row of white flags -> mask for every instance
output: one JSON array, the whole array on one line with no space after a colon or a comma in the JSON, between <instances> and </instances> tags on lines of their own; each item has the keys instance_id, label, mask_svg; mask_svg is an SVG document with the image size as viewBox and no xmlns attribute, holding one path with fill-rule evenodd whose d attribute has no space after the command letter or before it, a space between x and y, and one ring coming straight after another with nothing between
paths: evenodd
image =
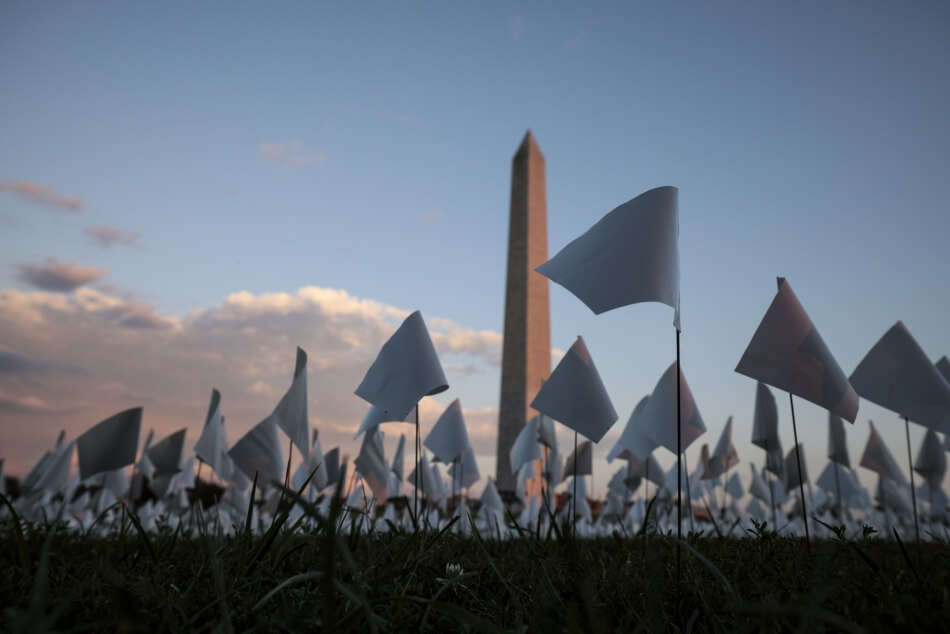
<instances>
[{"instance_id":1,"label":"row of white flags","mask_svg":"<svg viewBox=\"0 0 950 634\"><path fill-rule=\"evenodd\" d=\"M783 453L777 431L777 408L765 384L804 398L853 423L860 396L934 432L950 432L950 365L944 357L935 367L900 321L868 353L849 378L845 375L786 280L780 278L777 292L735 370L758 381L752 442L766 450L766 470L788 474L793 464L796 484L807 476ZM616 208L536 270L571 291L597 314L636 302L659 301L674 308L674 328L680 331L678 190L659 186ZM241 490L256 478L262 487L285 480L285 464L277 429L282 430L303 457L297 473L313 471L315 484L323 487L335 484L340 471L339 449L324 455L317 437L311 438L307 404L307 354L298 348L292 383L271 414L229 448L216 390L194 454L220 478ZM379 426L392 421L417 422L420 399L447 391L448 383L420 312L411 313L384 345L355 392L371 406L356 436L364 435L355 466L378 500L391 493L393 469L385 459ZM536 424L527 420L528 437L519 439L510 457L514 471L536 461L548 486L566 471L580 477L591 463L592 447L584 443L566 466L556 467L558 456L552 420L564 425L596 444L619 419L582 337L577 337L530 405L540 414ZM647 472L655 449L662 447L676 455L684 453L707 429L680 365L675 361L661 376L652 392L638 403L609 459L624 458L634 473ZM90 429L75 441L82 481L136 463L142 409L136 408L117 414ZM452 486L468 487L480 478L459 402L454 400L422 443L440 463L451 464ZM181 458L184 431L143 451L139 474L167 480L176 450ZM731 441L731 420L712 453L705 449L703 473L715 478L728 472L739 460ZM903 486L905 477L881 442L862 465ZM39 482L58 481L72 454L73 443L44 458ZM433 491L431 467L424 449L411 474L411 484L424 493ZM938 442L928 436L926 458L918 458L922 469L934 472ZM831 459L841 465L839 448ZM833 437L844 437L832 424ZM879 438L872 425L871 439Z\"/></svg>"}]
</instances>

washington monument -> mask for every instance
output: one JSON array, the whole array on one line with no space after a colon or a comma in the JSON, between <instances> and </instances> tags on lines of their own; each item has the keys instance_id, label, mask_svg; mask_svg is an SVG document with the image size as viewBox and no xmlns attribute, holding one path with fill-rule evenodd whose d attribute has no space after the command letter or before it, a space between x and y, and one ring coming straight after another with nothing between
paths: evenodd
<instances>
[{"instance_id":1,"label":"washington monument","mask_svg":"<svg viewBox=\"0 0 950 634\"><path fill-rule=\"evenodd\" d=\"M496 463L496 483L500 493L513 493L516 487L515 474L511 473L509 453L516 437L526 422L537 413L529 406L551 371L551 357L548 279L533 270L547 260L547 238L545 160L529 129L513 159L512 168L501 383Z\"/></svg>"}]
</instances>

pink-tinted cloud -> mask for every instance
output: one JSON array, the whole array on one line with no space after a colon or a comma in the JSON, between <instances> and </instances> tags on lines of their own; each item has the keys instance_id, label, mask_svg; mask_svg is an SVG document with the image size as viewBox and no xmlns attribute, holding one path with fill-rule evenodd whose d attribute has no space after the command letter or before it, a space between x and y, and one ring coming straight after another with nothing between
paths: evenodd
<instances>
[{"instance_id":1,"label":"pink-tinted cloud","mask_svg":"<svg viewBox=\"0 0 950 634\"><path fill-rule=\"evenodd\" d=\"M339 445L344 453L355 457L359 445L351 439L370 405L353 394L382 345L409 311L330 288L304 287L292 293L234 293L215 305L197 309L182 317L164 316L152 306L85 286L68 295L0 289L0 341L17 343L10 364L23 364L29 359L50 359L82 366L82 373L49 372L33 374L29 385L0 372L0 389L4 390L4 422L37 430L14 449L23 459L22 472L47 450L62 427L70 439L118 410L144 405L143 434L153 427L158 437L187 426L189 449L198 438L212 387L219 388L231 443L270 413L292 381L297 344L307 351L310 423L319 430L324 449ZM468 329L451 321L432 318L427 324L450 376L498 371L489 359L496 353L500 335ZM473 434L480 450L491 451L492 412L465 410L466 418L472 411ZM454 397L423 399L422 418L430 425ZM386 441L394 443L405 429L396 424ZM75 412L66 417L59 410Z\"/></svg>"},{"instance_id":2,"label":"pink-tinted cloud","mask_svg":"<svg viewBox=\"0 0 950 634\"><path fill-rule=\"evenodd\" d=\"M47 186L28 182L9 182L0 180L0 190L17 194L34 202L45 205L69 211L81 211L83 202L78 197L66 196L57 193Z\"/></svg>"},{"instance_id":3,"label":"pink-tinted cloud","mask_svg":"<svg viewBox=\"0 0 950 634\"><path fill-rule=\"evenodd\" d=\"M98 280L107 274L109 269L84 266L73 263L61 263L56 258L48 257L43 265L31 264L20 264L18 278L30 285L40 289L55 292L69 293L84 285Z\"/></svg>"},{"instance_id":4,"label":"pink-tinted cloud","mask_svg":"<svg viewBox=\"0 0 950 634\"><path fill-rule=\"evenodd\" d=\"M136 232L124 231L117 228L105 225L94 225L83 228L84 233L92 239L95 243L104 248L108 248L116 244L120 245L137 246L140 235Z\"/></svg>"},{"instance_id":5,"label":"pink-tinted cloud","mask_svg":"<svg viewBox=\"0 0 950 634\"><path fill-rule=\"evenodd\" d=\"M326 161L326 156L323 152L313 153L304 149L302 142L298 141L283 142L261 143L259 147L259 155L265 160L289 169L298 169L310 165L323 166Z\"/></svg>"}]
</instances>

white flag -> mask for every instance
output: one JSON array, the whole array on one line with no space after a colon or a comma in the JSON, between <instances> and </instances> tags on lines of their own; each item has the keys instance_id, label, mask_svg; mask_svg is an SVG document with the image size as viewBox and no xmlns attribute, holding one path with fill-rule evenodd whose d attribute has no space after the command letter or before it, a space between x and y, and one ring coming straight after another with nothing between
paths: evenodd
<instances>
[{"instance_id":1,"label":"white flag","mask_svg":"<svg viewBox=\"0 0 950 634\"><path fill-rule=\"evenodd\" d=\"M134 463L136 456L143 409L139 407L120 412L104 420L83 433L76 441L79 462L80 478L84 480L101 472L115 470Z\"/></svg>"},{"instance_id":2,"label":"white flag","mask_svg":"<svg viewBox=\"0 0 950 634\"><path fill-rule=\"evenodd\" d=\"M455 399L446 409L439 418L423 442L424 446L431 450L438 459L447 464L457 459L470 445L466 427L459 399Z\"/></svg>"},{"instance_id":3,"label":"white flag","mask_svg":"<svg viewBox=\"0 0 950 634\"><path fill-rule=\"evenodd\" d=\"M273 411L272 416L275 422L287 435L303 456L305 462L309 462L309 430L307 376L307 353L297 346L295 368L292 384Z\"/></svg>"},{"instance_id":4,"label":"white flag","mask_svg":"<svg viewBox=\"0 0 950 634\"><path fill-rule=\"evenodd\" d=\"M584 441L578 445L577 449L568 456L564 468L563 477L572 476L592 475L592 445L590 441Z\"/></svg>"},{"instance_id":5,"label":"white flag","mask_svg":"<svg viewBox=\"0 0 950 634\"><path fill-rule=\"evenodd\" d=\"M678 244L678 189L670 185L649 190L609 212L586 232L567 245L557 254L536 270L573 293L596 314L630 304L651 301L660 302L674 308L674 326L680 331L679 263Z\"/></svg>"},{"instance_id":6,"label":"white flag","mask_svg":"<svg viewBox=\"0 0 950 634\"><path fill-rule=\"evenodd\" d=\"M946 457L938 435L932 430L928 429L925 436L914 464L914 470L923 476L930 487L935 490L941 487L947 467Z\"/></svg>"},{"instance_id":7,"label":"white flag","mask_svg":"<svg viewBox=\"0 0 950 634\"><path fill-rule=\"evenodd\" d=\"M550 417L595 442L599 442L618 417L582 337L578 336L577 340L569 349L537 394L530 406L540 413Z\"/></svg>"},{"instance_id":8,"label":"white flag","mask_svg":"<svg viewBox=\"0 0 950 634\"><path fill-rule=\"evenodd\" d=\"M950 386L943 378L902 322L898 321L870 350L852 374L851 383L860 396L929 429L944 432L950 431Z\"/></svg>"},{"instance_id":9,"label":"white flag","mask_svg":"<svg viewBox=\"0 0 950 634\"><path fill-rule=\"evenodd\" d=\"M858 397L786 280L779 277L779 290L734 371L799 396L837 414L853 423L858 410Z\"/></svg>"},{"instance_id":10,"label":"white flag","mask_svg":"<svg viewBox=\"0 0 950 634\"><path fill-rule=\"evenodd\" d=\"M809 484L807 465L804 452L801 444L797 445L798 451L796 451L796 447L791 448L787 454L785 460L785 487L787 493L801 484ZM799 471L799 458L801 466L801 474Z\"/></svg>"},{"instance_id":11,"label":"white flag","mask_svg":"<svg viewBox=\"0 0 950 634\"><path fill-rule=\"evenodd\" d=\"M283 460L276 424L270 415L250 430L230 449L229 454L235 465L252 480L257 476L257 488L264 489L274 481L283 483L285 464Z\"/></svg>"},{"instance_id":12,"label":"white flag","mask_svg":"<svg viewBox=\"0 0 950 634\"><path fill-rule=\"evenodd\" d=\"M705 433L706 428L683 372L677 372L677 364L675 360L662 375L648 401L643 414L644 425L642 430L645 435L670 451L675 455L677 451L677 374L680 374L680 426L681 442L680 451L684 451L700 436Z\"/></svg>"},{"instance_id":13,"label":"white flag","mask_svg":"<svg viewBox=\"0 0 950 634\"><path fill-rule=\"evenodd\" d=\"M828 455L829 460L836 462L850 469L851 467L844 426L842 420L834 414L829 411L829 432Z\"/></svg>"},{"instance_id":14,"label":"white flag","mask_svg":"<svg viewBox=\"0 0 950 634\"><path fill-rule=\"evenodd\" d=\"M539 417L535 416L530 419L524 426L519 433L514 442L509 453L510 467L512 473L516 473L520 470L522 466L529 462L543 458L542 445L537 440L540 423Z\"/></svg>"},{"instance_id":15,"label":"white flag","mask_svg":"<svg viewBox=\"0 0 950 634\"><path fill-rule=\"evenodd\" d=\"M715 471L716 475L720 475L724 474L739 462L739 460L736 449L732 441L732 429L733 417L729 416L727 423L710 457L711 468Z\"/></svg>"},{"instance_id":16,"label":"white flag","mask_svg":"<svg viewBox=\"0 0 950 634\"><path fill-rule=\"evenodd\" d=\"M894 480L902 485L908 485L907 480L893 456L877 432L873 422L869 422L870 426L870 434L859 465L877 473L882 477Z\"/></svg>"},{"instance_id":17,"label":"white flag","mask_svg":"<svg viewBox=\"0 0 950 634\"><path fill-rule=\"evenodd\" d=\"M468 488L477 483L481 476L476 460L473 449L470 447L461 454L461 459L453 463L449 471L450 477L455 481L461 483L461 487Z\"/></svg>"},{"instance_id":18,"label":"white flag","mask_svg":"<svg viewBox=\"0 0 950 634\"><path fill-rule=\"evenodd\" d=\"M148 448L145 452L148 456L157 475L171 475L179 471L183 454L186 428L183 428Z\"/></svg>"},{"instance_id":19,"label":"white flag","mask_svg":"<svg viewBox=\"0 0 950 634\"><path fill-rule=\"evenodd\" d=\"M433 344L420 313L416 311L407 318L383 346L355 393L397 420L405 419L415 404L424 396L437 394L448 389L448 384Z\"/></svg>"},{"instance_id":20,"label":"white flag","mask_svg":"<svg viewBox=\"0 0 950 634\"><path fill-rule=\"evenodd\" d=\"M220 394L217 389L213 389L207 417L201 434L193 450L196 456L208 465L217 476L226 480L229 476L226 468L227 464L226 459L228 448L222 420L220 402Z\"/></svg>"},{"instance_id":21,"label":"white flag","mask_svg":"<svg viewBox=\"0 0 950 634\"><path fill-rule=\"evenodd\" d=\"M643 416L649 396L648 394L638 402L630 416L626 426L616 444L607 455L608 462L612 462L616 458L621 456L624 449L640 459L649 455L659 446L657 442L647 436L642 430L644 423Z\"/></svg>"},{"instance_id":22,"label":"white flag","mask_svg":"<svg viewBox=\"0 0 950 634\"><path fill-rule=\"evenodd\" d=\"M768 452L773 450L781 445L778 429L778 413L775 399L768 387L761 382L757 382L757 384L753 424L752 443Z\"/></svg>"},{"instance_id":23,"label":"white flag","mask_svg":"<svg viewBox=\"0 0 950 634\"><path fill-rule=\"evenodd\" d=\"M377 427L364 436L359 454L354 462L357 469L372 490L375 497L385 499L388 493L388 484L390 470L386 461L381 437Z\"/></svg>"}]
</instances>

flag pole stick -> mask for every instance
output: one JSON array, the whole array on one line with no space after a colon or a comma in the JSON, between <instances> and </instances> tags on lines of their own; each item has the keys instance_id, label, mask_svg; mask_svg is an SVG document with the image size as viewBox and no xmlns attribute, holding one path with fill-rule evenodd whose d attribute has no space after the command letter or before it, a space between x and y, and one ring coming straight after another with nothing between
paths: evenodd
<instances>
[{"instance_id":1,"label":"flag pole stick","mask_svg":"<svg viewBox=\"0 0 950 634\"><path fill-rule=\"evenodd\" d=\"M766 457L765 466L763 469L764 478L769 489L773 520L773 528L778 531L777 520L777 513L774 494L774 490L772 485L772 481L769 476L768 463L769 461L770 451L768 439L768 434L766 434L765 443Z\"/></svg>"},{"instance_id":2,"label":"flag pole stick","mask_svg":"<svg viewBox=\"0 0 950 634\"><path fill-rule=\"evenodd\" d=\"M679 543L682 539L682 502L681 498L682 490L682 464L683 458L682 454L681 423L681 389L682 375L680 361L680 329L675 328L677 380L676 384L677 438L677 536L678 540L676 552L677 574L677 594L679 599L681 588L681 544ZM689 485L687 472L687 493L689 498ZM690 520L692 523L692 516L690 512Z\"/></svg>"},{"instance_id":3,"label":"flag pole stick","mask_svg":"<svg viewBox=\"0 0 950 634\"><path fill-rule=\"evenodd\" d=\"M577 488L578 466L578 457L577 453L578 443L578 434L575 430L574 440L573 488L571 517L572 521L572 538L576 538L576 502Z\"/></svg>"},{"instance_id":4,"label":"flag pole stick","mask_svg":"<svg viewBox=\"0 0 950 634\"><path fill-rule=\"evenodd\" d=\"M797 427L794 406L793 395L789 391L790 406L795 444L796 460L797 461L800 496L802 505L803 521L805 528L807 548L811 553L810 536L807 518L807 512L804 493L804 473L802 469L801 453L800 446L797 435Z\"/></svg>"},{"instance_id":5,"label":"flag pole stick","mask_svg":"<svg viewBox=\"0 0 950 634\"><path fill-rule=\"evenodd\" d=\"M836 492L836 500L838 508L838 512L839 520L843 522L843 513L841 497L840 481L840 477L838 471L838 463L833 460L833 468L835 476Z\"/></svg>"},{"instance_id":6,"label":"flag pole stick","mask_svg":"<svg viewBox=\"0 0 950 634\"><path fill-rule=\"evenodd\" d=\"M415 529L418 532L418 501L419 475L419 421L418 402L415 407L415 428L414 459L415 464L414 477L413 500L413 510Z\"/></svg>"},{"instance_id":7,"label":"flag pole stick","mask_svg":"<svg viewBox=\"0 0 950 634\"><path fill-rule=\"evenodd\" d=\"M687 496L688 517L691 532L695 532L695 528L691 500L692 499L691 492L691 488L688 467L688 462L685 455L685 449L682 454L684 463L686 463L685 467L682 471L685 476L685 480Z\"/></svg>"},{"instance_id":8,"label":"flag pole stick","mask_svg":"<svg viewBox=\"0 0 950 634\"><path fill-rule=\"evenodd\" d=\"M916 499L916 495L914 479L914 472L911 454L911 449L909 433L909 422L906 416L904 418L908 457L912 498L914 516L915 534L918 553L918 558L920 555L920 547L919 526Z\"/></svg>"}]
</instances>

